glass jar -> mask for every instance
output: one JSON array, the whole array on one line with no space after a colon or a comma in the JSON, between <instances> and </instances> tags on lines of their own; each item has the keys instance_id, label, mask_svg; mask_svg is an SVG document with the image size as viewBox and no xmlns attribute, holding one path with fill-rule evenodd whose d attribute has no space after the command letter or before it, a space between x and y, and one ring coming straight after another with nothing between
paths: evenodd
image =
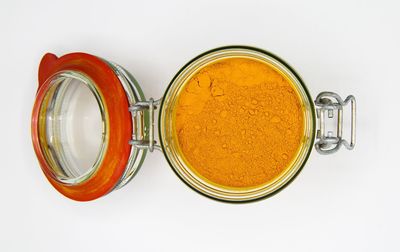
<instances>
[{"instance_id":1,"label":"glass jar","mask_svg":"<svg viewBox=\"0 0 400 252\"><path fill-rule=\"evenodd\" d=\"M273 54L256 48L244 46L229 46L214 49L197 56L180 69L168 86L162 99L155 100L151 98L146 100L140 86L131 74L117 64L92 55L81 53L71 53L58 58L52 54L46 54L39 65L39 86L32 114L32 138L35 151L44 174L53 186L64 195L74 200L83 201L95 199L122 187L132 179L142 165L147 152L151 152L156 149L162 151L173 170L181 180L197 192L210 198L228 202L248 202L268 197L275 194L291 182L299 173L307 161L313 146L320 154L329 154L335 152L343 145L349 150L355 146L355 98L349 95L344 101L334 92L321 92L314 102L305 85L297 73L285 62ZM233 57L254 59L267 64L291 81L302 102L304 117L304 132L300 149L288 168L273 180L259 186L244 188L231 188L213 183L194 172L184 158L174 137L174 108L185 83L200 69L214 62ZM351 102L351 138L350 143L343 139L343 107ZM326 129L326 121L336 119L335 131ZM158 111L158 136L155 130L155 115Z\"/></svg>"}]
</instances>

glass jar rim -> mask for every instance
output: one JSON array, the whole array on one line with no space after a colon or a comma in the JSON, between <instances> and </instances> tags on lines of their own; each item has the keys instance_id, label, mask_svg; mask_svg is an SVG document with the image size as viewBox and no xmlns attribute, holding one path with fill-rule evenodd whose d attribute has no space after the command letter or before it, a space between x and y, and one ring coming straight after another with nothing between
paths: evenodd
<instances>
[{"instance_id":1,"label":"glass jar rim","mask_svg":"<svg viewBox=\"0 0 400 252\"><path fill-rule=\"evenodd\" d=\"M207 197L226 202L236 202L236 203L253 201L265 198L273 195L281 190L291 182L299 173L306 163L311 152L315 137L315 110L313 101L307 88L297 73L284 61L271 53L257 48L245 46L227 46L214 49L201 54L190 61L179 70L169 84L164 94L160 109L159 118L159 136L162 149L167 160L170 166L175 173L184 183L197 192ZM249 188L230 188L216 184L194 173L178 150L179 146L173 139L174 130L171 122L172 120L173 108L180 91L185 84L194 74L207 65L228 57L244 57L258 60L267 63L286 76L294 83L304 105L305 121L304 135L305 143L294 161L286 171L275 179L263 185Z\"/></svg>"}]
</instances>

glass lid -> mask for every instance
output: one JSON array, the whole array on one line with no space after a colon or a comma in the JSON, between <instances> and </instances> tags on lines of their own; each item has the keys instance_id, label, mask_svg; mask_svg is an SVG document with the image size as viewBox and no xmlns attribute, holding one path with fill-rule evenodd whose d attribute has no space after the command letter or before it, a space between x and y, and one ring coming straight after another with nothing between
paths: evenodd
<instances>
[{"instance_id":1,"label":"glass lid","mask_svg":"<svg viewBox=\"0 0 400 252\"><path fill-rule=\"evenodd\" d=\"M95 199L123 186L131 180L141 166L147 151L132 145L131 141L141 141L148 136L148 111L140 111L134 114L130 112L130 107L145 99L142 91L134 78L120 66L95 56L83 53L70 53L59 58L52 54L46 54L43 58L39 68L39 86L32 115L32 137L34 148L42 169L53 186L64 195L73 199L83 201Z\"/></svg>"}]
</instances>

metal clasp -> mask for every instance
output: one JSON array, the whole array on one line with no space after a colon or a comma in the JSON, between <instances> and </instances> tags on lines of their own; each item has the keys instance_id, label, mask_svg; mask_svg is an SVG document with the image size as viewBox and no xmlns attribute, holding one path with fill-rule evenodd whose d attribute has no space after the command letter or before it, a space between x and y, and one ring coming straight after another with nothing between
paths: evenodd
<instances>
[{"instance_id":1,"label":"metal clasp","mask_svg":"<svg viewBox=\"0 0 400 252\"><path fill-rule=\"evenodd\" d=\"M356 132L355 134L356 126L356 101L354 96L350 95L343 101L341 97L337 94L332 92L321 92L317 97L315 101L317 118L319 121L319 127L317 130L317 142L315 143L315 147L318 152L322 154L331 154L337 151L343 145L350 150L354 148L355 144ZM343 138L343 107L347 105L351 101L351 136L350 143ZM325 119L326 119L326 113L328 118L334 118L334 111L337 111L337 116L336 137L332 131L327 131Z\"/></svg>"},{"instance_id":2,"label":"metal clasp","mask_svg":"<svg viewBox=\"0 0 400 252\"><path fill-rule=\"evenodd\" d=\"M156 142L154 135L154 117L155 111L161 103L161 99L157 100L151 98L147 101L140 101L129 107L129 111L131 112L133 117L137 117L140 112L149 111L148 128L148 138L140 139L133 139L128 142L137 148L142 149L146 149L153 153L153 149L161 150L161 146Z\"/></svg>"}]
</instances>

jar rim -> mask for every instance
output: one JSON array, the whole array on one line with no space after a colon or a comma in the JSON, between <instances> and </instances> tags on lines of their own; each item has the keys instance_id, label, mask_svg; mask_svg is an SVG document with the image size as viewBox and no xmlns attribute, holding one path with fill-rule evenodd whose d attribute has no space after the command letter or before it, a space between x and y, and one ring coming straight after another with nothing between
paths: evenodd
<instances>
[{"instance_id":1,"label":"jar rim","mask_svg":"<svg viewBox=\"0 0 400 252\"><path fill-rule=\"evenodd\" d=\"M159 135L161 146L168 163L174 172L184 183L195 191L207 197L224 202L239 203L254 201L266 198L276 194L293 181L303 168L308 159L311 152L315 137L315 125L316 121L314 104L309 91L300 77L286 62L273 54L264 50L247 46L226 46L210 50L199 55L191 60L180 69L169 84L164 94L160 109L159 118ZM256 58L265 60L291 79L301 93L301 97L302 101L305 105L305 120L307 120L307 125L305 125L304 135L306 143L301 151L301 158L297 157L284 174L275 179L260 186L245 189L229 188L213 183L195 174L182 157L177 154L177 143L173 143L172 137L173 129L171 122L173 105L179 95L178 90L198 71L207 65L227 57L245 57L256 59Z\"/></svg>"}]
</instances>

